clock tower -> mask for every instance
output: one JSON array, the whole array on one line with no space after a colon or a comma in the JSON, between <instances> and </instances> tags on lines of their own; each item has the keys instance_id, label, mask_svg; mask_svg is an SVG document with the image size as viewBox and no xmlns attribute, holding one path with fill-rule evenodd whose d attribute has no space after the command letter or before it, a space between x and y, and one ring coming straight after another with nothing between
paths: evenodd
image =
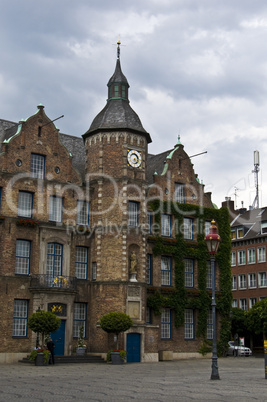
<instances>
[{"instance_id":1,"label":"clock tower","mask_svg":"<svg viewBox=\"0 0 267 402\"><path fill-rule=\"evenodd\" d=\"M86 149L86 178L90 192L90 225L93 229L93 235L91 241L91 262L97 266L95 280L92 284L94 291L94 299L92 303L98 311L97 319L108 311L120 311L125 312L131 316L136 324L144 326L146 307L146 225L147 221L146 200L147 181L146 176L147 144L151 142L150 136L144 128L138 116L131 107L128 96L129 84L121 69L120 58L120 40L117 49L117 59L115 71L108 83L108 97L106 105L103 109L94 119L89 129L83 136ZM102 303L102 298L107 298L111 303Z\"/></svg>"}]
</instances>

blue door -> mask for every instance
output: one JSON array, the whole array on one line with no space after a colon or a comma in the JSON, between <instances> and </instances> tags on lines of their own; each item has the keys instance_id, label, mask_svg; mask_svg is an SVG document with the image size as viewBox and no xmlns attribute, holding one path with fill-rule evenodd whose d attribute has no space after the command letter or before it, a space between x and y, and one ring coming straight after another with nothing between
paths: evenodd
<instances>
[{"instance_id":1,"label":"blue door","mask_svg":"<svg viewBox=\"0 0 267 402\"><path fill-rule=\"evenodd\" d=\"M136 362L140 362L140 349L141 341L140 343L141 338L141 335L137 333L130 333L128 334L127 335L127 363Z\"/></svg>"},{"instance_id":2,"label":"blue door","mask_svg":"<svg viewBox=\"0 0 267 402\"><path fill-rule=\"evenodd\" d=\"M55 345L54 354L58 356L64 355L65 337L65 321L63 320L61 320L61 324L59 328L56 332L52 333L51 332L51 337Z\"/></svg>"}]
</instances>

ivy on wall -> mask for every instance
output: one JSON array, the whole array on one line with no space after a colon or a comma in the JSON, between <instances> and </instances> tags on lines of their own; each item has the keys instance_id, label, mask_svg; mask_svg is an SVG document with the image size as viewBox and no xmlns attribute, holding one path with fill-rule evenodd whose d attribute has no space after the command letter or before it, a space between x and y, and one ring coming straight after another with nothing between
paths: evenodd
<instances>
[{"instance_id":1,"label":"ivy on wall","mask_svg":"<svg viewBox=\"0 0 267 402\"><path fill-rule=\"evenodd\" d=\"M160 205L160 201L157 200L150 204L150 208L155 211L155 222L160 228L161 213L166 213L171 214L174 218L178 228L182 227L184 216L193 218L197 224L197 242L185 240L183 234L180 230L177 230L176 239L162 238L159 233L150 237L150 241L154 243L153 252L154 256L165 255L172 255L175 263L175 286L172 288L158 288L148 287L148 294L147 305L154 310L155 315L159 315L162 308L172 308L175 312L175 326L180 328L184 323L184 312L186 308L198 309L198 317L197 336L206 339L206 334L208 313L211 308L211 291L207 289L207 269L209 257L205 240L205 221L215 220L222 240L216 258L217 264L220 274L220 292L216 292L216 299L217 309L220 313L221 324L220 339L218 343L218 353L222 354L229 338L230 334L230 324L229 315L232 303L230 254L231 250L230 225L228 208L215 209L200 207L194 205L165 202ZM184 283L184 258L191 258L198 261L198 289L193 289L185 288Z\"/></svg>"}]
</instances>

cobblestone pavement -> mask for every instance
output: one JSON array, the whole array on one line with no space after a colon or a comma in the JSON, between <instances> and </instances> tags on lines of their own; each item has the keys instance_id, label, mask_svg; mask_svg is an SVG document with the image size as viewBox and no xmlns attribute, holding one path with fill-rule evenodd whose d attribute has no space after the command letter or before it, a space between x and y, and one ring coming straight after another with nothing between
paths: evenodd
<instances>
[{"instance_id":1,"label":"cobblestone pavement","mask_svg":"<svg viewBox=\"0 0 267 402\"><path fill-rule=\"evenodd\" d=\"M71 364L39 367L21 363L0 365L0 401L75 401L157 401L263 401L267 401L267 379L265 379L264 358L246 357L229 357L219 359L218 363L219 367L220 380L210 380L211 368L211 359L183 360L172 362L146 363L140 363L120 365L102 364Z\"/></svg>"}]
</instances>

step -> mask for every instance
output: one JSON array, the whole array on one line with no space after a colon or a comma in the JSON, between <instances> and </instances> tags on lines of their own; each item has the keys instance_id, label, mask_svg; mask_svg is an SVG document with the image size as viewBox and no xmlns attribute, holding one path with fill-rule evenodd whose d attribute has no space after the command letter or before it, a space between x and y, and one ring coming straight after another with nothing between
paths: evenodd
<instances>
[{"instance_id":1,"label":"step","mask_svg":"<svg viewBox=\"0 0 267 402\"><path fill-rule=\"evenodd\" d=\"M100 356L96 355L88 355L82 356L76 355L72 355L70 356L55 356L55 363L58 364L75 364L80 363L106 363L104 359ZM26 357L21 360L18 362L23 363L34 364L34 362L27 359L29 358Z\"/></svg>"}]
</instances>

